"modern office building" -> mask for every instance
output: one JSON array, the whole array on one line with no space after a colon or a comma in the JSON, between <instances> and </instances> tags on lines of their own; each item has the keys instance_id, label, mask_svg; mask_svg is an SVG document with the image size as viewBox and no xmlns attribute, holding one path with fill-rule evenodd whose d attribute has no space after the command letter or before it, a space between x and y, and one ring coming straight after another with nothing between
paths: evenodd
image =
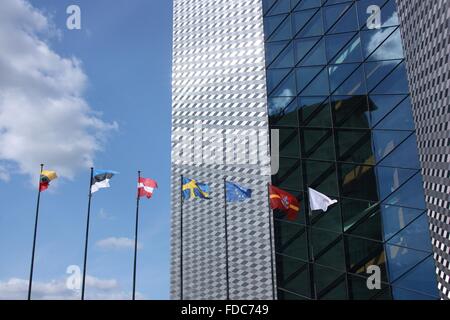
<instances>
[{"instance_id":1,"label":"modern office building","mask_svg":"<svg viewBox=\"0 0 450 320\"><path fill-rule=\"evenodd\" d=\"M450 99L449 95L450 77L449 57L450 53L450 1L446 0L427 1L411 0L398 0L404 47L408 61L409 81L411 86L413 109L417 132L419 151L423 170L422 171L425 183L425 194L430 222L430 227L439 283L438 287L443 299L450 299L450 131Z\"/></svg>"},{"instance_id":2,"label":"modern office building","mask_svg":"<svg viewBox=\"0 0 450 320\"><path fill-rule=\"evenodd\" d=\"M171 294L174 299L446 299L449 287L449 133L448 6L448 1L436 1L435 8L421 2L385 0L174 0L172 179L172 235ZM293 194L301 201L301 211L296 221L289 221L282 212L271 212L268 203L268 182ZM182 176L211 185L211 200L181 200ZM239 203L225 203L224 181L234 181L253 190L252 199ZM310 210L307 191L309 187L339 201L325 213ZM280 163L277 172L271 176L269 138L272 133L272 147L279 141L279 148L272 151L272 163ZM424 30L418 43L412 25L418 19ZM441 24L430 30L430 21L440 15ZM370 287L373 276L379 275L379 288ZM406 63L402 42L402 33L408 59ZM425 59L422 50L430 57Z\"/></svg>"}]
</instances>

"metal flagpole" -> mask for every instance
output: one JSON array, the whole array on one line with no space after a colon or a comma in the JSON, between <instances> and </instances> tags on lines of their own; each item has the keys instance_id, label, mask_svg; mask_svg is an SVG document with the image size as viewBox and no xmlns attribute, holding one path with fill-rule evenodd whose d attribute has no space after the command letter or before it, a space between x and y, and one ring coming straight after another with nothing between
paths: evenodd
<instances>
[{"instance_id":1,"label":"metal flagpole","mask_svg":"<svg viewBox=\"0 0 450 320\"><path fill-rule=\"evenodd\" d=\"M181 184L180 188L181 192L180 191L181 200L180 198L181 203L180 218L180 300L183 300L183 205L184 201L183 196L183 175L181 175Z\"/></svg>"},{"instance_id":2,"label":"metal flagpole","mask_svg":"<svg viewBox=\"0 0 450 320\"><path fill-rule=\"evenodd\" d=\"M226 177L224 177L224 200L225 220L225 243L226 251L225 249L226 269L226 292L227 300L230 300L229 279L229 259L228 238L228 227L227 206L227 200Z\"/></svg>"},{"instance_id":3,"label":"metal flagpole","mask_svg":"<svg viewBox=\"0 0 450 320\"><path fill-rule=\"evenodd\" d=\"M137 259L138 239L138 233L139 213L139 205L140 201L139 186L141 175L141 171L138 171L138 184L137 193L136 212L135 233L135 238L134 259L133 280L133 289L132 300L135 300L136 284L136 275Z\"/></svg>"},{"instance_id":4,"label":"metal flagpole","mask_svg":"<svg viewBox=\"0 0 450 320\"><path fill-rule=\"evenodd\" d=\"M91 167L89 186L88 208L87 215L86 231L85 238L84 262L82 285L81 300L84 300L85 294L85 286L86 274L87 260L88 242L89 232L90 216L91 204L92 192L93 168Z\"/></svg>"},{"instance_id":5,"label":"metal flagpole","mask_svg":"<svg viewBox=\"0 0 450 320\"><path fill-rule=\"evenodd\" d=\"M268 198L268 202L269 208L268 206L269 220L269 228L270 242L271 268L272 288L273 301L274 299L275 301L275 289L274 268L274 262L273 253L274 255L272 235L273 216L270 203L270 183L267 184Z\"/></svg>"},{"instance_id":6,"label":"metal flagpole","mask_svg":"<svg viewBox=\"0 0 450 320\"><path fill-rule=\"evenodd\" d=\"M40 167L40 171L39 184L37 202L35 220L34 235L33 239L32 254L31 260L30 275L29 279L28 296L28 300L31 300L32 284L34 268L34 263L35 253L36 243L38 224L39 213L40 201L41 190L40 189L40 181L44 165L45 164L41 164Z\"/></svg>"}]
</instances>

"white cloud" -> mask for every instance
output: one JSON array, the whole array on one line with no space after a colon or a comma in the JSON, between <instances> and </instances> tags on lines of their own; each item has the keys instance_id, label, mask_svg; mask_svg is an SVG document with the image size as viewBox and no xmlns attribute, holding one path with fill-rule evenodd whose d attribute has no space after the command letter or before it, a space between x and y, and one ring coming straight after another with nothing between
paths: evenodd
<instances>
[{"instance_id":1,"label":"white cloud","mask_svg":"<svg viewBox=\"0 0 450 320\"><path fill-rule=\"evenodd\" d=\"M100 219L105 220L115 220L115 216L114 216L109 213L103 208L101 208L98 215ZM1 175L0 177L1 179Z\"/></svg>"},{"instance_id":2,"label":"white cloud","mask_svg":"<svg viewBox=\"0 0 450 320\"><path fill-rule=\"evenodd\" d=\"M0 179L7 180L8 176L5 172L5 165L14 164L18 171L31 176L35 174L40 163L45 163L47 167L58 171L60 176L72 178L77 170L92 166L95 153L101 150L106 134L117 127L116 123L109 124L101 120L83 97L88 80L80 61L74 57L68 58L63 57L51 49L46 39L56 33L48 18L24 0L7 0L2 2L0 14Z\"/></svg>"},{"instance_id":3,"label":"white cloud","mask_svg":"<svg viewBox=\"0 0 450 320\"><path fill-rule=\"evenodd\" d=\"M400 59L403 55L403 50L401 38L399 30L397 32L391 35L383 44L383 45L374 52L374 59L379 60ZM371 53L385 40L388 35L392 33L392 28L386 28L378 31L372 36L368 44L367 49L367 53ZM386 21L386 25L395 25L398 19L397 14L395 13Z\"/></svg>"},{"instance_id":4,"label":"white cloud","mask_svg":"<svg viewBox=\"0 0 450 320\"><path fill-rule=\"evenodd\" d=\"M87 275L86 278L86 286L103 290L111 290L117 288L118 288L118 283L116 279L101 279L91 276Z\"/></svg>"},{"instance_id":5,"label":"white cloud","mask_svg":"<svg viewBox=\"0 0 450 320\"><path fill-rule=\"evenodd\" d=\"M132 239L124 237L116 238L118 237L108 237L110 238L103 239L96 242L96 246L103 249L123 249L134 248L135 244L135 243L134 239ZM138 242L138 249L142 249L142 244Z\"/></svg>"},{"instance_id":6,"label":"white cloud","mask_svg":"<svg viewBox=\"0 0 450 320\"><path fill-rule=\"evenodd\" d=\"M131 293L121 290L117 280L113 279L101 279L87 275L86 280L86 296L88 299L109 300L125 300L130 299ZM48 281L44 282L33 281L32 298L36 300L76 300L80 299L80 290L71 290L66 287L66 283L64 279ZM5 281L0 281L0 300L22 300L27 298L28 290L28 280L16 278L12 278ZM143 295L137 292L136 295L139 299L144 299Z\"/></svg>"}]
</instances>

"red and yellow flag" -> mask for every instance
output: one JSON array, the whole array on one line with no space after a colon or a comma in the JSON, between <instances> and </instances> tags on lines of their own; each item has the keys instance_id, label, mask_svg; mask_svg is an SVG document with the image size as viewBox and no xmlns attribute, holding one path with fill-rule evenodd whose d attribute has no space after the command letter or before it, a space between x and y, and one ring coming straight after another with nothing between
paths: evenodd
<instances>
[{"instance_id":1,"label":"red and yellow flag","mask_svg":"<svg viewBox=\"0 0 450 320\"><path fill-rule=\"evenodd\" d=\"M48 189L49 185L51 181L56 179L57 177L57 175L55 171L51 171L45 170L41 172L40 180L39 191L42 192Z\"/></svg>"},{"instance_id":2,"label":"red and yellow flag","mask_svg":"<svg viewBox=\"0 0 450 320\"><path fill-rule=\"evenodd\" d=\"M293 195L285 191L273 186L269 186L270 198L270 204L272 209L278 209L288 214L288 219L292 221L296 220L300 209L300 204L297 198Z\"/></svg>"}]
</instances>

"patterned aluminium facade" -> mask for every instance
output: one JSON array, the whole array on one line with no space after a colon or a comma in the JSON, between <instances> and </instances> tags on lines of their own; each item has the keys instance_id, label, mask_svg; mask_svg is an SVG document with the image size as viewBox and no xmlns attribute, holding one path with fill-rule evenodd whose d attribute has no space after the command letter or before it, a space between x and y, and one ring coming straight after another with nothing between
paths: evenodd
<instances>
[{"instance_id":1,"label":"patterned aluminium facade","mask_svg":"<svg viewBox=\"0 0 450 320\"><path fill-rule=\"evenodd\" d=\"M274 299L272 257L267 187L269 181L268 120L267 114L262 9L261 0L174 0L173 96L172 169L172 234L171 293L172 299L226 299L228 290L230 299ZM251 200L241 204L227 206L228 229L225 229L224 178L252 189L255 193ZM209 184L212 190L211 200L188 200L182 204L180 199L181 175ZM222 138L241 143L241 147L229 151L231 155L224 155L214 142L223 145ZM228 233L228 258L226 250L225 232ZM237 149L238 160L233 161L233 152ZM229 279L227 284L227 262Z\"/></svg>"},{"instance_id":2,"label":"patterned aluminium facade","mask_svg":"<svg viewBox=\"0 0 450 320\"><path fill-rule=\"evenodd\" d=\"M417 0L398 0L403 41L408 61L408 70L410 83L412 91L413 112L416 123L419 150L425 185L425 193L431 227L431 234L438 275L441 298L450 300L450 131L450 99L449 95L450 77L449 57L450 53L450 1L446 0L423 1Z\"/></svg>"},{"instance_id":3,"label":"patterned aluminium facade","mask_svg":"<svg viewBox=\"0 0 450 320\"><path fill-rule=\"evenodd\" d=\"M286 221L284 216L278 212L275 222L278 298L283 299L438 299L437 284L423 190L414 124L395 0L361 0L357 1L329 0L306 0L298 1L264 0L264 13L268 98L271 129L280 129L280 173L272 178L274 184L297 195L304 205L303 212L295 222ZM309 211L306 191L308 186L340 201L326 213ZM381 290L370 290L367 285L371 265L381 269ZM369 17L374 4L381 9L381 24L373 27Z\"/></svg>"},{"instance_id":4,"label":"patterned aluminium facade","mask_svg":"<svg viewBox=\"0 0 450 320\"><path fill-rule=\"evenodd\" d=\"M174 0L173 105L172 144L172 230L171 295L173 299L434 299L439 298L415 127L410 92L395 0ZM303 208L297 221L288 221L282 212L274 212L273 220L268 205L267 186L269 182L298 196ZM181 180L183 176L210 184L212 191L211 200L181 200ZM253 189L252 200L237 204L225 204L223 191L225 179ZM310 212L306 191L309 186L340 201L326 213ZM276 175L270 176L269 129L278 130L280 139L280 168ZM374 265L381 271L381 290L370 290L367 286L368 272ZM370 29L367 22L374 5L381 8L381 25Z\"/></svg>"}]
</instances>

